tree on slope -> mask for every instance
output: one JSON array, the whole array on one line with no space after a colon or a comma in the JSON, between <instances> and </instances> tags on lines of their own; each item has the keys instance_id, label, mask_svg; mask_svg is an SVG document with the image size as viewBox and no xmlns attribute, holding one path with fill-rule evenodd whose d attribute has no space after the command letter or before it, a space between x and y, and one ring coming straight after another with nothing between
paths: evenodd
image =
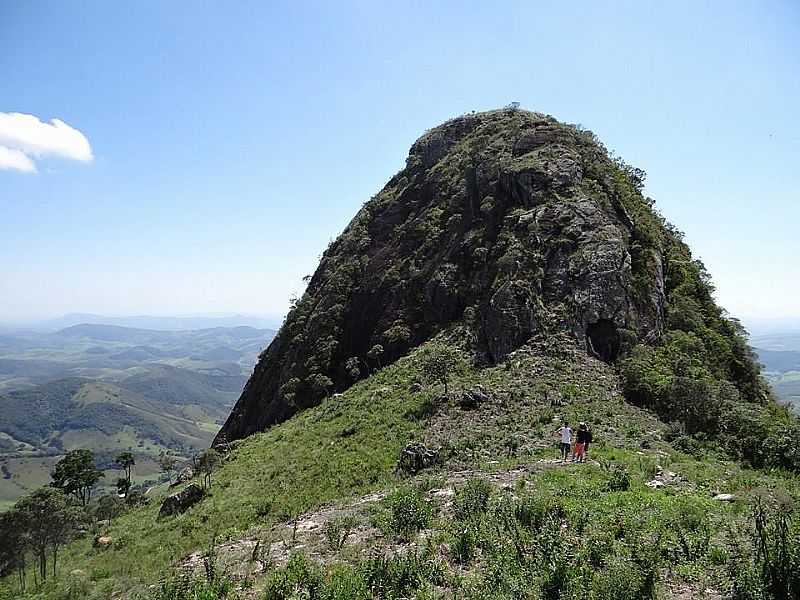
<instances>
[{"instance_id":1,"label":"tree on slope","mask_svg":"<svg viewBox=\"0 0 800 600\"><path fill-rule=\"evenodd\" d=\"M115 459L115 463L124 473L124 477L118 478L117 485L118 492L123 496L126 496L131 486L132 468L135 464L135 460L132 453L127 451L118 455Z\"/></svg>"},{"instance_id":2,"label":"tree on slope","mask_svg":"<svg viewBox=\"0 0 800 600\"><path fill-rule=\"evenodd\" d=\"M52 475L52 486L61 490L66 494L74 496L80 503L85 507L91 498L92 490L103 475L102 471L98 470L95 465L93 453L87 449L79 449L70 452L55 465L55 469Z\"/></svg>"},{"instance_id":3,"label":"tree on slope","mask_svg":"<svg viewBox=\"0 0 800 600\"><path fill-rule=\"evenodd\" d=\"M426 380L430 383L440 383L444 385L446 395L448 392L448 385L451 374L458 369L460 358L459 351L450 346L439 343L429 348L423 355L421 359L421 368Z\"/></svg>"},{"instance_id":4,"label":"tree on slope","mask_svg":"<svg viewBox=\"0 0 800 600\"><path fill-rule=\"evenodd\" d=\"M44 487L20 499L13 508L19 515L18 525L27 539L38 566L39 575L43 582L47 577L48 551L51 557L52 573L56 575L58 550L72 539L82 518L80 509L70 504L62 491L58 489Z\"/></svg>"},{"instance_id":5,"label":"tree on slope","mask_svg":"<svg viewBox=\"0 0 800 600\"><path fill-rule=\"evenodd\" d=\"M20 590L24 592L26 576L26 556L29 551L29 540L21 512L14 507L0 515L0 577L4 577L15 570L18 574Z\"/></svg>"},{"instance_id":6,"label":"tree on slope","mask_svg":"<svg viewBox=\"0 0 800 600\"><path fill-rule=\"evenodd\" d=\"M176 467L178 460L171 452L162 450L159 455L157 461L162 472L168 475L168 483L172 483L172 474Z\"/></svg>"},{"instance_id":7,"label":"tree on slope","mask_svg":"<svg viewBox=\"0 0 800 600\"><path fill-rule=\"evenodd\" d=\"M198 469L203 475L203 489L210 489L212 477L213 473L221 462L221 456L215 449L211 448L206 450L198 457L197 462Z\"/></svg>"}]
</instances>

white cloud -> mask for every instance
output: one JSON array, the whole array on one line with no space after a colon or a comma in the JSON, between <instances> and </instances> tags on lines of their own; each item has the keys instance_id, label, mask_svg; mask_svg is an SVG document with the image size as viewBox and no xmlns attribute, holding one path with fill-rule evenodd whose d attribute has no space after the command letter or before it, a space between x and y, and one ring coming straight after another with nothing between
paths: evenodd
<instances>
[{"instance_id":1,"label":"white cloud","mask_svg":"<svg viewBox=\"0 0 800 600\"><path fill-rule=\"evenodd\" d=\"M36 172L36 166L30 158L20 150L11 149L4 146L0 146L0 169L11 170L16 170L26 172Z\"/></svg>"},{"instance_id":2,"label":"white cloud","mask_svg":"<svg viewBox=\"0 0 800 600\"><path fill-rule=\"evenodd\" d=\"M41 121L37 116L20 113L0 113L0 169L13 169L28 172L35 172L36 168L33 159L39 159L46 156L56 156L88 163L94 158L89 141L83 133L58 119L53 119L48 123Z\"/></svg>"}]
</instances>

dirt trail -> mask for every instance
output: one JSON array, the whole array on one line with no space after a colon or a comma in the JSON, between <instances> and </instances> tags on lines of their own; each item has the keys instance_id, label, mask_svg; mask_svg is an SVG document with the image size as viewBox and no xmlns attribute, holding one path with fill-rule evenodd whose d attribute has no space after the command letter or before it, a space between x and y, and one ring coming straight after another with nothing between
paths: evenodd
<instances>
[{"instance_id":1,"label":"dirt trail","mask_svg":"<svg viewBox=\"0 0 800 600\"><path fill-rule=\"evenodd\" d=\"M403 552L414 546L387 539L382 532L371 524L370 517L388 492L384 490L368 494L348 503L325 506L301 515L297 519L267 527L253 529L241 538L224 542L207 549L196 551L178 563L177 568L181 572L203 575L209 555L213 556L214 568L238 580L253 579L275 567L285 565L293 553L302 551L310 558L323 564L342 559L344 553L356 556L359 552L367 549L374 551ZM581 469L584 465L553 459L540 459L534 462L507 470L494 472L471 469L448 472L444 485L428 490L427 494L430 501L435 503L443 514L450 514L455 490L469 480L475 478L485 479L501 490L513 490L519 480L546 469L561 468ZM326 524L345 515L355 517L357 525L348 536L343 550L332 551L325 532ZM409 480L413 485L431 474L423 473Z\"/></svg>"}]
</instances>

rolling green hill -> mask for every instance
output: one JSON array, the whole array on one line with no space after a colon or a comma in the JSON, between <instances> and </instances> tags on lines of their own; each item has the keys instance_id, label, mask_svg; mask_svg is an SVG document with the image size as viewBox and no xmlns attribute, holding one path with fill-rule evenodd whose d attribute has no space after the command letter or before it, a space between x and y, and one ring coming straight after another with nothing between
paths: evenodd
<instances>
[{"instance_id":1,"label":"rolling green hill","mask_svg":"<svg viewBox=\"0 0 800 600\"><path fill-rule=\"evenodd\" d=\"M733 461L713 445L690 445L650 412L626 404L615 369L569 346L549 342L548 348L522 349L494 368L476 368L464 364L451 376L451 397L443 397L441 385L414 386L425 379L421 366L430 344L378 372L341 394L235 446L216 477L205 500L180 517L157 519L162 490L144 507L132 510L101 530L114 541L109 549L94 549L90 536L75 542L61 556L60 576L37 591L39 598L59 598L72 589L88 600L140 594L158 600L190 598L168 584L161 593L150 584L183 571L204 582L203 557L212 556L219 577L240 591L223 595L215 583L197 584L209 598L372 598L362 578L374 577L399 597L538 598L549 577L548 560L534 549L558 541L554 556L563 571L562 587L576 585L600 598L642 598L646 578L653 577L654 590L663 598L722 597L735 576L734 553L750 527L747 504L755 488L778 488L796 496L800 491L797 476L756 470ZM592 423L595 440L587 465L558 462L554 431L562 419ZM441 463L413 476L397 469L400 448L413 440L440 450ZM488 484L489 504L476 522L454 512L454 500L476 479ZM405 507L427 513L420 531L399 532L391 519ZM341 547L330 545L327 531L347 517L352 531ZM481 386L488 399L473 409L460 406L461 392ZM735 495L734 503L711 500L720 491ZM541 526L529 523L526 510L543 516ZM12 578L3 583L8 598L17 592ZM379 556L388 572L370 575ZM513 536L527 548L520 559ZM607 586L618 585L629 591L612 593ZM660 468L676 476L660 479ZM308 595L310 588L332 595ZM406 572L407 583L396 580Z\"/></svg>"},{"instance_id":2,"label":"rolling green hill","mask_svg":"<svg viewBox=\"0 0 800 600\"><path fill-rule=\"evenodd\" d=\"M793 406L795 411L800 413L800 350L772 350L757 348L758 356L765 369L765 375L778 399ZM797 337L796 335L786 335L774 334L767 339L760 338L759 343L763 342L776 347L791 347Z\"/></svg>"},{"instance_id":3,"label":"rolling green hill","mask_svg":"<svg viewBox=\"0 0 800 600\"><path fill-rule=\"evenodd\" d=\"M77 448L91 448L106 467L117 452L131 448L151 459L167 448L185 456L206 448L237 398L258 353L272 337L272 331L242 327L187 331L158 331L94 324L74 326L53 334L22 332L4 334L0 339L0 454L4 470L0 485L0 510L23 494L48 481L53 464L66 451ZM157 476L157 470L151 463L150 476ZM111 473L106 481L113 484L116 474Z\"/></svg>"},{"instance_id":4,"label":"rolling green hill","mask_svg":"<svg viewBox=\"0 0 800 600\"><path fill-rule=\"evenodd\" d=\"M53 381L30 388L0 395L0 405L3 409L0 456L4 477L0 481L0 504L7 505L21 495L47 482L52 465L68 450L86 448L92 449L102 469L113 469L113 458L123 450L132 450L142 459L153 461L162 450L173 450L177 455L188 456L208 446L236 395L232 392L220 392L205 381L214 378L170 367L168 372L151 373L147 370L124 381L119 384L76 378ZM105 482L112 486L117 474L111 474ZM231 385L227 378L223 385Z\"/></svg>"}]
</instances>

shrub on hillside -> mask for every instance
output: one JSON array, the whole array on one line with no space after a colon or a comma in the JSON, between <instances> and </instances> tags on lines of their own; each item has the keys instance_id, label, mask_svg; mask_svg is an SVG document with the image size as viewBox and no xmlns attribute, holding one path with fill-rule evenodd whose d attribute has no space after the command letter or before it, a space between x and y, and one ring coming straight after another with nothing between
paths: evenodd
<instances>
[{"instance_id":1,"label":"shrub on hillside","mask_svg":"<svg viewBox=\"0 0 800 600\"><path fill-rule=\"evenodd\" d=\"M793 508L791 500L787 497L774 502L758 494L753 504L751 514L750 547L736 547L737 559L729 564L733 584L732 597L736 600L779 600L800 598L800 522Z\"/></svg>"},{"instance_id":2,"label":"shrub on hillside","mask_svg":"<svg viewBox=\"0 0 800 600\"><path fill-rule=\"evenodd\" d=\"M626 467L622 465L616 464L610 468L610 478L606 485L606 490L612 492L625 491L629 490L631 482L630 475Z\"/></svg>"},{"instance_id":3,"label":"shrub on hillside","mask_svg":"<svg viewBox=\"0 0 800 600\"><path fill-rule=\"evenodd\" d=\"M328 543L329 548L334 551L341 550L346 541L358 524L357 520L354 515L346 515L344 516L335 518L325 523L323 530L325 536Z\"/></svg>"},{"instance_id":4,"label":"shrub on hillside","mask_svg":"<svg viewBox=\"0 0 800 600\"><path fill-rule=\"evenodd\" d=\"M172 579L162 583L147 596L147 600L232 600L238 596L234 591L234 586L228 578L222 578L209 581L205 579L183 577Z\"/></svg>"},{"instance_id":5,"label":"shrub on hillside","mask_svg":"<svg viewBox=\"0 0 800 600\"><path fill-rule=\"evenodd\" d=\"M319 591L322 585L322 576L317 566L310 561L305 555L297 553L291 556L285 568L272 571L267 578L263 596L263 600L289 600L297 598L319 598Z\"/></svg>"},{"instance_id":6,"label":"shrub on hillside","mask_svg":"<svg viewBox=\"0 0 800 600\"><path fill-rule=\"evenodd\" d=\"M490 483L480 478L474 478L467 481L456 493L453 505L454 514L456 519L461 520L467 520L482 514L486 511L492 491L492 487Z\"/></svg>"},{"instance_id":7,"label":"shrub on hillside","mask_svg":"<svg viewBox=\"0 0 800 600\"><path fill-rule=\"evenodd\" d=\"M399 489L385 499L385 504L389 512L387 517L381 524L383 529L389 534L403 541L410 541L415 534L429 525L432 515L432 508L421 491L409 486Z\"/></svg>"}]
</instances>

